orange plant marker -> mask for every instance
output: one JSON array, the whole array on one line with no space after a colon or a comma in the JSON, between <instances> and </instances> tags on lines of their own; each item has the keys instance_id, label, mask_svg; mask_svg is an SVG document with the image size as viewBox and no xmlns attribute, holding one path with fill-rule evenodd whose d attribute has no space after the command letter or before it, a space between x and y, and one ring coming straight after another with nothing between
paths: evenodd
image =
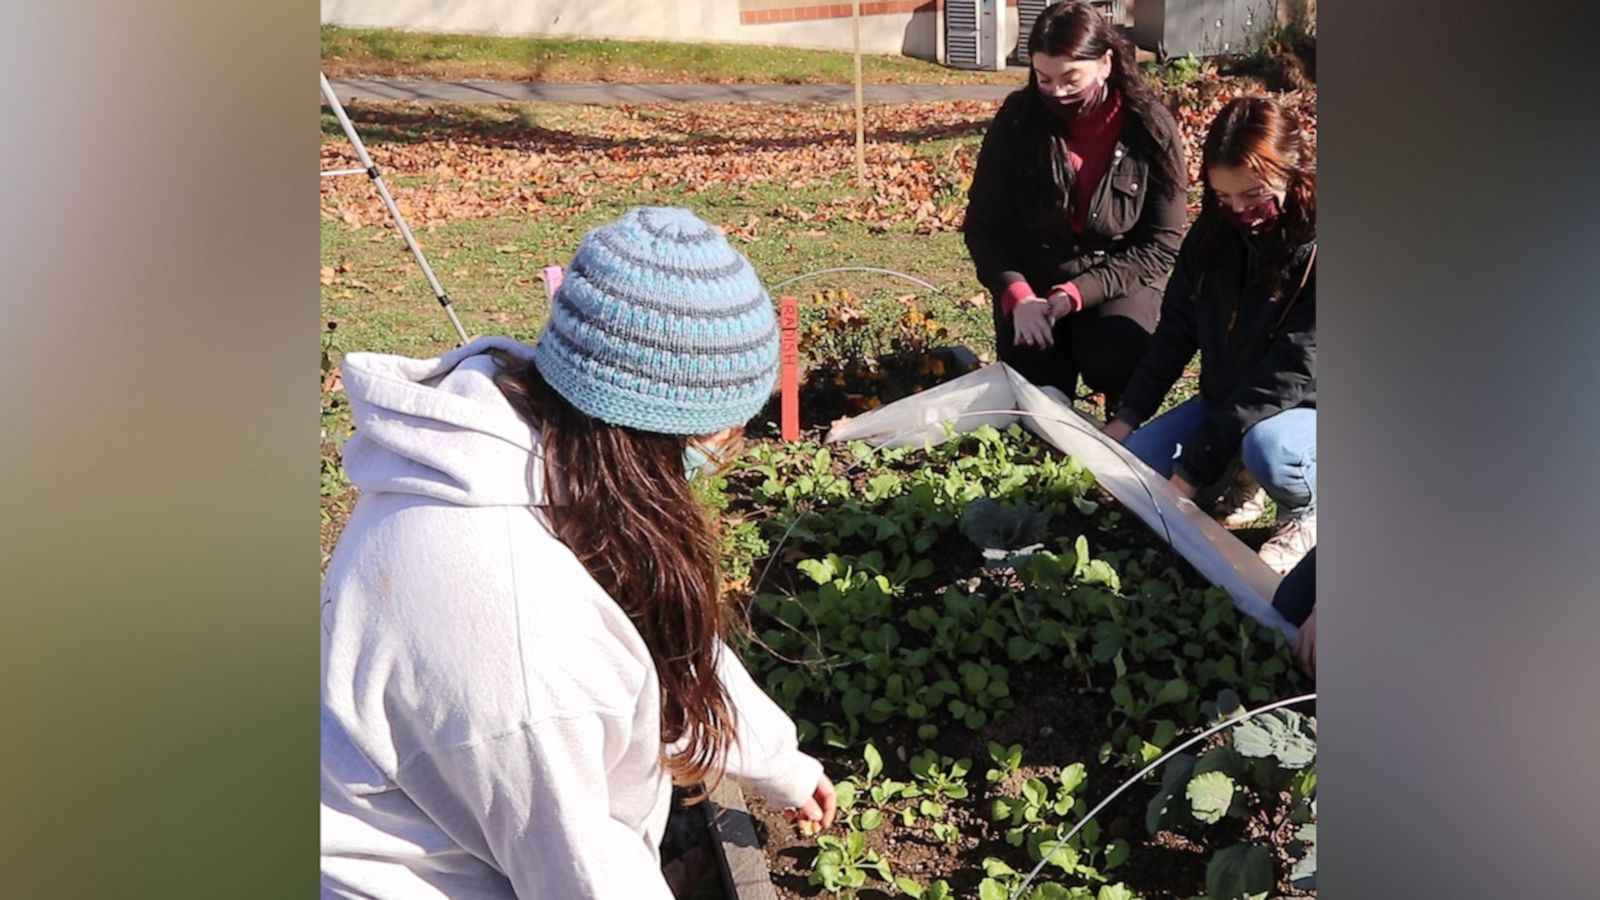
<instances>
[{"instance_id":1,"label":"orange plant marker","mask_svg":"<svg viewBox=\"0 0 1600 900\"><path fill-rule=\"evenodd\" d=\"M780 355L781 385L781 427L783 440L791 442L798 441L800 436L798 389L798 302L794 296L785 296L780 299L780 322L781 332Z\"/></svg>"}]
</instances>

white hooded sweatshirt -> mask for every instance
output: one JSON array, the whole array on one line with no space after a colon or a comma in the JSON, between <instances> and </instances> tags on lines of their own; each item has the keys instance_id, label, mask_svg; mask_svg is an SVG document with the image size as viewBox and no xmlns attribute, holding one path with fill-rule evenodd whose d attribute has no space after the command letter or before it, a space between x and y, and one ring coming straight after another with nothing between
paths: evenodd
<instances>
[{"instance_id":1,"label":"white hooded sweatshirt","mask_svg":"<svg viewBox=\"0 0 1600 900\"><path fill-rule=\"evenodd\" d=\"M662 765L658 679L646 646L627 616L548 529L540 507L547 503L538 433L506 401L493 382L492 346L526 359L531 349L507 339L484 338L433 360L352 352L342 368L358 429L344 450L344 469L362 493L325 574L322 599L321 844L323 897L470 900L669 897L658 857L672 786ZM739 737L727 769L779 806L798 806L810 797L821 774L821 764L798 750L794 724L756 685L730 649L717 664L735 709Z\"/></svg>"}]
</instances>

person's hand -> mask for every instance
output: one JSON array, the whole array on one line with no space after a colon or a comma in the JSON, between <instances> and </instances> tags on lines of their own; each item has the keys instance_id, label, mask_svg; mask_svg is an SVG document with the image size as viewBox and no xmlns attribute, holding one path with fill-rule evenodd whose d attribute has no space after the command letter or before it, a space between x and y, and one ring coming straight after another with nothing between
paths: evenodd
<instances>
[{"instance_id":1,"label":"person's hand","mask_svg":"<svg viewBox=\"0 0 1600 900\"><path fill-rule=\"evenodd\" d=\"M1053 346L1053 329L1047 302L1036 297L1021 300L1012 311L1014 342L1017 346L1031 346L1041 348L1047 348Z\"/></svg>"},{"instance_id":2,"label":"person's hand","mask_svg":"<svg viewBox=\"0 0 1600 900\"><path fill-rule=\"evenodd\" d=\"M835 788L830 779L824 774L820 777L811 799L799 807L784 810L785 817L792 822L799 822L803 831L809 834L828 829L834 820L837 804Z\"/></svg>"},{"instance_id":3,"label":"person's hand","mask_svg":"<svg viewBox=\"0 0 1600 900\"><path fill-rule=\"evenodd\" d=\"M1119 443L1125 443L1133 430L1133 426L1125 420L1113 419L1102 427L1102 433Z\"/></svg>"},{"instance_id":4,"label":"person's hand","mask_svg":"<svg viewBox=\"0 0 1600 900\"><path fill-rule=\"evenodd\" d=\"M1076 305L1069 294L1063 291L1056 291L1051 293L1047 301L1049 318L1052 322L1074 311Z\"/></svg>"},{"instance_id":5,"label":"person's hand","mask_svg":"<svg viewBox=\"0 0 1600 900\"><path fill-rule=\"evenodd\" d=\"M1169 480L1174 489L1183 497L1192 500L1197 490L1189 482L1179 474L1174 473Z\"/></svg>"},{"instance_id":6,"label":"person's hand","mask_svg":"<svg viewBox=\"0 0 1600 900\"><path fill-rule=\"evenodd\" d=\"M1316 610L1314 609L1299 630L1294 650L1295 656L1303 672L1310 678L1315 679Z\"/></svg>"}]
</instances>

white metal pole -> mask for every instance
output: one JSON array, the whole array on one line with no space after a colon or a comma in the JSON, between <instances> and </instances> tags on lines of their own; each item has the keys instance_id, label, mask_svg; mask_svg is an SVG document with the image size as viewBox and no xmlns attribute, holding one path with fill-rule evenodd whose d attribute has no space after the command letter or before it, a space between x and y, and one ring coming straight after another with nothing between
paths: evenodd
<instances>
[{"instance_id":1,"label":"white metal pole","mask_svg":"<svg viewBox=\"0 0 1600 900\"><path fill-rule=\"evenodd\" d=\"M864 121L861 40L860 0L852 0L852 11L854 39L854 89L856 140L856 165L859 186L865 191L867 185L867 172L864 154Z\"/></svg>"},{"instance_id":2,"label":"white metal pole","mask_svg":"<svg viewBox=\"0 0 1600 900\"><path fill-rule=\"evenodd\" d=\"M419 264L436 298L446 313L463 344L468 341L468 335L454 310L449 297L440 284L374 163L324 73L319 72L321 91L355 150L364 172L368 175L395 222L404 240ZM324 177L331 175L350 174L353 170L335 170L323 173Z\"/></svg>"}]
</instances>

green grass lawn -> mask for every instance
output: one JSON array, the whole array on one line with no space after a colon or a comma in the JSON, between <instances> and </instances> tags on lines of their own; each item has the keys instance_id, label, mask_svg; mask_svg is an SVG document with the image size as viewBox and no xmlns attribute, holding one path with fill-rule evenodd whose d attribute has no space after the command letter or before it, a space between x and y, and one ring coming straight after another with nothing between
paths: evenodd
<instances>
[{"instance_id":1,"label":"green grass lawn","mask_svg":"<svg viewBox=\"0 0 1600 900\"><path fill-rule=\"evenodd\" d=\"M568 262L584 232L635 205L680 205L723 227L769 285L832 266L875 266L904 272L940 288L932 293L900 279L866 273L845 273L808 279L785 291L807 299L814 291L847 289L862 299L874 314L898 308L895 299L913 293L949 328L952 340L984 353L993 351L988 309L961 302L981 292L958 231L917 234L912 220L856 221L831 211L864 203L849 166L829 166L830 158L813 159L819 143L848 158L847 117L821 106L795 111L791 121L776 122L771 112L746 108L692 119L675 109L632 111L552 104L482 106L385 104L351 111L400 202L444 210L408 218L468 331L532 339L548 311L541 270ZM354 223L326 213L321 224L323 318L338 323L334 349L430 353L454 344L453 333L419 270L363 178L324 187L324 210L344 201L363 204L363 217ZM894 152L896 165L942 172L954 155L974 152L980 134L944 134L937 128L923 134L896 129L874 152ZM500 196L519 186L519 178L548 181L543 204L533 211ZM328 153L342 152L342 134L325 113L324 138ZM546 163L508 173L504 168L540 152ZM473 146L468 162L438 155L464 144ZM947 205L959 199L954 185L944 184L937 199ZM704 171L700 179L683 178L686 157L691 172ZM812 220L797 220L797 211L815 211ZM751 157L771 165L744 165Z\"/></svg>"},{"instance_id":2,"label":"green grass lawn","mask_svg":"<svg viewBox=\"0 0 1600 900\"><path fill-rule=\"evenodd\" d=\"M793 294L802 300L802 329L827 317L828 304L807 302L819 291L849 291L867 312L866 344L883 351L909 297L949 332L944 340L991 359L994 349L987 295L978 283L958 230L922 227L905 211L919 202L906 193L921 190L941 210L964 206L964 181L992 105L929 104L875 120L880 135L871 148L874 184L864 195L853 178L847 114L823 105L779 110L737 105L697 110L674 107L619 109L548 104L508 105L380 104L351 110L468 332L534 340L549 310L541 270L568 262L584 232L640 204L687 206L728 232L768 285L832 267L869 266L901 271L936 286L936 292L884 275L852 271L809 278L775 294ZM365 178L324 184L321 246L323 319L337 326L325 339L333 366L347 350L365 350L425 356L445 351L457 342L453 330ZM325 167L333 167L347 145L328 116L324 120ZM324 424L335 437L349 431L343 406L331 404ZM827 348L802 347L808 364ZM361 214L343 218L339 211L358 207Z\"/></svg>"},{"instance_id":3,"label":"green grass lawn","mask_svg":"<svg viewBox=\"0 0 1600 900\"><path fill-rule=\"evenodd\" d=\"M791 83L846 83L854 81L852 53L736 44L434 34L385 29L357 29L323 26L321 32L322 69L331 77L373 76L556 82L669 83L686 82ZM975 72L946 68L935 63L889 55L863 54L863 81L877 83L954 84L1015 82L1017 73Z\"/></svg>"},{"instance_id":4,"label":"green grass lawn","mask_svg":"<svg viewBox=\"0 0 1600 900\"><path fill-rule=\"evenodd\" d=\"M771 214L780 205L824 202L854 193L850 176L841 174L797 192L780 185L711 188L689 195L681 185L667 184L650 191L602 189L589 209L566 217L509 215L445 222L417 229L417 235L466 328L473 334L496 333L531 341L549 311L540 273L547 264L565 265L585 230L614 218L633 205L681 205L716 223L757 223L755 239L732 238L769 285L821 269L846 266L874 266L904 272L941 288L936 294L894 277L855 272L810 277L783 292L806 298L822 289L846 289L864 299L875 314L888 312L896 298L914 293L950 327L952 339L982 353L994 349L988 310L961 303L980 291L959 232L916 235L909 224L892 224L882 229L856 222L796 223ZM453 331L397 232L380 226L350 227L338 220L322 220L322 265L336 270L332 283L322 286L324 318L338 322L339 348L423 354L442 351L454 343Z\"/></svg>"},{"instance_id":5,"label":"green grass lawn","mask_svg":"<svg viewBox=\"0 0 1600 900\"><path fill-rule=\"evenodd\" d=\"M829 104L654 105L629 108L542 104L382 104L351 104L350 112L469 333L535 341L549 310L541 270L568 262L586 230L641 204L686 206L725 230L769 286L828 267L871 266L901 271L936 286L935 292L883 275L850 271L811 278L775 293L800 298L802 332L825 321L838 301L815 302L816 293L848 291L867 315L858 341L802 342L803 365L842 358L841 347L861 346L866 354L885 351L912 297L920 310L946 328L939 344L962 345L992 360L994 345L987 295L976 280L962 237L952 222L918 219L918 208L937 209L941 215L964 208L966 178L995 103L947 103L876 107L868 121L871 182L864 192L854 179L851 113ZM455 347L457 337L367 179L352 176L322 181L321 302L328 376L348 351L364 350L427 357ZM332 378L322 395L324 550L332 547L352 495L338 467L338 448L352 430L348 402ZM331 115L323 114L323 168L349 166L349 148ZM1168 400L1169 407L1194 393L1193 378L1184 378Z\"/></svg>"},{"instance_id":6,"label":"green grass lawn","mask_svg":"<svg viewBox=\"0 0 1600 900\"><path fill-rule=\"evenodd\" d=\"M350 110L467 330L473 335L497 334L532 342L549 312L541 270L568 262L585 231L641 204L686 206L724 229L769 285L832 266L874 266L906 272L939 288L932 292L895 278L856 272L813 277L780 292L802 299L802 329L826 319L829 305L812 301L813 293L846 290L858 298L868 315L868 342L883 349L909 295L949 330L948 342L992 354L993 340L987 302L970 303L980 291L959 232L947 229L921 234L895 202L875 208L855 183L848 160L850 132L840 111L819 106L796 110L647 108L635 110L543 104L518 106L381 105ZM356 349L428 357L454 347L457 337L412 257L364 178L325 179L321 228L322 316L335 330L323 332L330 367ZM875 153L892 159L874 169L933 172L941 204L954 202L961 155L973 152L982 135L967 125L992 111L913 112L908 123L885 121ZM342 391L323 391L324 552L330 549L352 498L337 466L337 448L351 432L349 408ZM336 125L324 116L324 168L341 167L348 150ZM535 210L505 193L535 181L549 187ZM874 183L892 192L911 182L890 180ZM338 211L348 208L361 211L347 220ZM876 208L884 215L849 218ZM509 170L536 156L540 162Z\"/></svg>"}]
</instances>

